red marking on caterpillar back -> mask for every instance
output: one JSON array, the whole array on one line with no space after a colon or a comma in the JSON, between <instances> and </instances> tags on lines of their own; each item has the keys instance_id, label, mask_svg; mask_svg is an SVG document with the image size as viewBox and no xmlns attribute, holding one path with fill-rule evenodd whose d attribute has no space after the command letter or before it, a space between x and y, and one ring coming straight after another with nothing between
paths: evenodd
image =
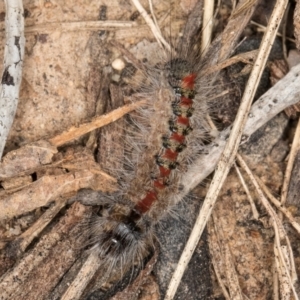
<instances>
[{"instance_id":1,"label":"red marking on caterpillar back","mask_svg":"<svg viewBox=\"0 0 300 300\"><path fill-rule=\"evenodd\" d=\"M180 100L180 105L191 107L193 103L192 99L182 96Z\"/></svg>"},{"instance_id":2,"label":"red marking on caterpillar back","mask_svg":"<svg viewBox=\"0 0 300 300\"><path fill-rule=\"evenodd\" d=\"M184 124L182 125L188 126L189 124L189 118L180 116L178 117L177 118L177 122L180 124Z\"/></svg>"},{"instance_id":3,"label":"red marking on caterpillar back","mask_svg":"<svg viewBox=\"0 0 300 300\"><path fill-rule=\"evenodd\" d=\"M135 209L139 211L139 212L143 214L147 212L151 207L156 200L157 202L157 195L155 191L149 191L143 199L139 201L135 207Z\"/></svg>"},{"instance_id":4,"label":"red marking on caterpillar back","mask_svg":"<svg viewBox=\"0 0 300 300\"><path fill-rule=\"evenodd\" d=\"M154 181L154 187L157 189L162 189L166 188L166 184L163 179L164 178L160 178L160 179Z\"/></svg>"},{"instance_id":5,"label":"red marking on caterpillar back","mask_svg":"<svg viewBox=\"0 0 300 300\"><path fill-rule=\"evenodd\" d=\"M181 144L183 144L185 142L185 138L184 136L177 133L172 133L172 136L171 134L170 139L175 141Z\"/></svg>"},{"instance_id":6,"label":"red marking on caterpillar back","mask_svg":"<svg viewBox=\"0 0 300 300\"><path fill-rule=\"evenodd\" d=\"M160 176L163 177L168 177L170 175L171 171L171 170L162 166L159 166Z\"/></svg>"},{"instance_id":7,"label":"red marking on caterpillar back","mask_svg":"<svg viewBox=\"0 0 300 300\"><path fill-rule=\"evenodd\" d=\"M182 79L182 88L187 89L193 90L194 89L195 81L197 74L190 74L186 76Z\"/></svg>"},{"instance_id":8,"label":"red marking on caterpillar back","mask_svg":"<svg viewBox=\"0 0 300 300\"><path fill-rule=\"evenodd\" d=\"M177 158L179 153L175 151L169 150L171 149L166 149L166 150L163 156L162 157L172 161L176 161Z\"/></svg>"}]
</instances>

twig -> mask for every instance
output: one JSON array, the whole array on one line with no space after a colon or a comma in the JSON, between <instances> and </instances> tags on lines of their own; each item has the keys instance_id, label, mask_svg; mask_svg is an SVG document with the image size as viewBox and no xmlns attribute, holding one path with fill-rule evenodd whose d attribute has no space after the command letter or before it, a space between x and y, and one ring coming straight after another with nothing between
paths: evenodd
<instances>
[{"instance_id":1,"label":"twig","mask_svg":"<svg viewBox=\"0 0 300 300\"><path fill-rule=\"evenodd\" d=\"M13 122L19 99L19 93L22 75L22 69L24 54L25 39L24 36L24 16L22 0L5 0L6 11L5 20L5 30L6 38L4 54L4 63L0 89L0 159L1 159L6 142L7 137Z\"/></svg>"},{"instance_id":2,"label":"twig","mask_svg":"<svg viewBox=\"0 0 300 300\"><path fill-rule=\"evenodd\" d=\"M195 249L199 241L203 231L210 216L218 195L230 169L234 161L242 136L243 129L246 123L247 118L250 111L251 103L253 99L274 40L280 23L278 20L281 20L285 10L288 0L278 0L275 5L267 30L263 38L256 61L254 65L247 84L232 130L231 134L220 159L214 176L207 194L203 205L195 223L194 227L173 275L166 294L165 300L173 299L187 265L190 260Z\"/></svg>"},{"instance_id":3,"label":"twig","mask_svg":"<svg viewBox=\"0 0 300 300\"><path fill-rule=\"evenodd\" d=\"M279 295L279 283L278 274L276 266L276 262L274 261L272 265L273 281L273 292L272 297L273 295L273 300L280 300Z\"/></svg>"},{"instance_id":4,"label":"twig","mask_svg":"<svg viewBox=\"0 0 300 300\"><path fill-rule=\"evenodd\" d=\"M290 3L288 3L285 13L283 17L282 24L282 45L283 55L286 62L287 62L287 52L286 39L287 19L289 14L290 8Z\"/></svg>"},{"instance_id":5,"label":"twig","mask_svg":"<svg viewBox=\"0 0 300 300\"><path fill-rule=\"evenodd\" d=\"M296 157L298 152L300 149L300 120L299 118L297 125L290 153L288 162L284 176L284 180L282 188L281 197L281 204L285 205L286 201L287 195L291 176L294 163Z\"/></svg>"},{"instance_id":6,"label":"twig","mask_svg":"<svg viewBox=\"0 0 300 300\"><path fill-rule=\"evenodd\" d=\"M227 242L224 237L223 229L219 222L217 222L218 218L216 216L215 212L213 212L212 220L214 225L214 232L218 240L219 244L220 251L222 256L222 260L224 267L225 278L226 278L228 290L230 295L230 299L242 300L243 298L241 288L239 282L237 273L235 269L231 253Z\"/></svg>"},{"instance_id":7,"label":"twig","mask_svg":"<svg viewBox=\"0 0 300 300\"><path fill-rule=\"evenodd\" d=\"M98 268L94 266L99 266L101 262L100 254L96 251L92 251L87 260L86 260L79 273L74 280L71 285L64 294L61 298L61 300L73 300L80 299L82 292L95 274L98 269ZM104 277L102 280L104 283L107 278L104 275Z\"/></svg>"},{"instance_id":8,"label":"twig","mask_svg":"<svg viewBox=\"0 0 300 300\"><path fill-rule=\"evenodd\" d=\"M161 35L161 31L156 18L153 7L153 3L152 0L148 0L149 5L151 13L152 18L157 29L158 29L160 33Z\"/></svg>"},{"instance_id":9,"label":"twig","mask_svg":"<svg viewBox=\"0 0 300 300\"><path fill-rule=\"evenodd\" d=\"M201 45L200 50L201 48L201 54L204 54L211 42L213 26L214 3L214 1L209 0L205 0L204 3L203 12L204 10L203 17L203 29L202 34Z\"/></svg>"},{"instance_id":10,"label":"twig","mask_svg":"<svg viewBox=\"0 0 300 300\"><path fill-rule=\"evenodd\" d=\"M116 29L130 28L138 26L136 22L128 21L114 21L89 21L67 22L59 22L47 23L37 24L30 26L25 27L25 33L28 34L42 33L46 32L50 32L58 30L66 32L75 31L97 31L103 29Z\"/></svg>"},{"instance_id":11,"label":"twig","mask_svg":"<svg viewBox=\"0 0 300 300\"><path fill-rule=\"evenodd\" d=\"M288 235L286 239L286 240L288 248L289 254L290 254L289 258L290 256L291 268L291 279L293 283L296 283L297 279L298 281L298 276L297 274L295 262L293 254L293 252L290 241L288 237Z\"/></svg>"},{"instance_id":12,"label":"twig","mask_svg":"<svg viewBox=\"0 0 300 300\"><path fill-rule=\"evenodd\" d=\"M18 249L18 255L22 254L33 240L35 238L36 238L53 219L61 209L61 208L65 206L66 199L64 200L60 199L54 203L54 205L44 212L44 214L29 228L14 240L13 244L17 245Z\"/></svg>"},{"instance_id":13,"label":"twig","mask_svg":"<svg viewBox=\"0 0 300 300\"><path fill-rule=\"evenodd\" d=\"M294 218L290 211L279 201L274 197L264 183L256 176L255 177L255 178L258 182L261 188L265 193L271 202L275 205L277 209L281 211L289 221L290 223L299 234L300 234L300 226Z\"/></svg>"},{"instance_id":14,"label":"twig","mask_svg":"<svg viewBox=\"0 0 300 300\"><path fill-rule=\"evenodd\" d=\"M117 120L126 114L142 106L146 102L142 100L138 102L132 103L119 108L109 113L95 118L90 122L82 124L78 127L72 127L66 131L61 134L54 137L49 140L54 146L59 146L67 142L75 139L93 130L106 125Z\"/></svg>"},{"instance_id":15,"label":"twig","mask_svg":"<svg viewBox=\"0 0 300 300\"><path fill-rule=\"evenodd\" d=\"M249 200L253 215L254 219L258 220L259 216L259 214L257 210L253 199L246 183L243 176L242 175L239 169L235 163L234 166L240 180Z\"/></svg>"},{"instance_id":16,"label":"twig","mask_svg":"<svg viewBox=\"0 0 300 300\"><path fill-rule=\"evenodd\" d=\"M252 51L241 53L235 56L229 58L215 65L210 67L207 69L205 71L206 74L210 74L221 70L227 67L237 63L240 62L253 65L253 61L252 63L250 60L254 61L256 58L258 51L259 50L252 50Z\"/></svg>"},{"instance_id":17,"label":"twig","mask_svg":"<svg viewBox=\"0 0 300 300\"><path fill-rule=\"evenodd\" d=\"M265 32L266 28L266 27L252 20L251 19L250 23L262 29L261 31ZM287 37L286 36L286 40L287 40L294 43L294 44L296 43L295 39L294 39ZM282 34L278 32L277 35L277 36L282 37Z\"/></svg>"},{"instance_id":18,"label":"twig","mask_svg":"<svg viewBox=\"0 0 300 300\"><path fill-rule=\"evenodd\" d=\"M171 47L163 37L161 33L159 28L157 28L157 27L149 16L146 11L143 7L138 0L131 0L134 5L144 19L147 24L150 28L154 36L159 44L164 46L169 52L171 51Z\"/></svg>"}]
</instances>

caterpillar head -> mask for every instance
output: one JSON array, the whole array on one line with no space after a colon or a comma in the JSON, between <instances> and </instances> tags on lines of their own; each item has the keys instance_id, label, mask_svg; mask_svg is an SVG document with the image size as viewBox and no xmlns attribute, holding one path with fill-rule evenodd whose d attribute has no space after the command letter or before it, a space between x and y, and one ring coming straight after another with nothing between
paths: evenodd
<instances>
[{"instance_id":1,"label":"caterpillar head","mask_svg":"<svg viewBox=\"0 0 300 300\"><path fill-rule=\"evenodd\" d=\"M97 249L96 250L106 266L108 272L112 271L113 269L118 268L125 272L132 266L135 264L142 264L145 257L149 254L149 250L153 247L153 234L151 228L146 220L142 217L133 209L127 206L120 204L115 204L103 210L102 215L94 217L91 223L91 233L90 242L94 244L93 249Z\"/></svg>"}]
</instances>

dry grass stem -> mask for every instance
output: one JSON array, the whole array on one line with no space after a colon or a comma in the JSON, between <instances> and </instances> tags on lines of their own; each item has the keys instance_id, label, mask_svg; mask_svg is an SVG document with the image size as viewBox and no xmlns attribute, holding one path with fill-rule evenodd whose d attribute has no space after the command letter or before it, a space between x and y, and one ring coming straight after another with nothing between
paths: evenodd
<instances>
[{"instance_id":1,"label":"dry grass stem","mask_svg":"<svg viewBox=\"0 0 300 300\"><path fill-rule=\"evenodd\" d=\"M25 33L28 34L45 33L55 31L69 32L74 31L91 31L108 30L130 28L137 26L136 22L128 21L80 21L76 22L66 22L52 23L38 24L31 26L25 27Z\"/></svg>"},{"instance_id":2,"label":"dry grass stem","mask_svg":"<svg viewBox=\"0 0 300 300\"><path fill-rule=\"evenodd\" d=\"M231 298L228 291L227 290L227 281L223 274L222 269L224 262L222 258L223 254L221 249L222 245L220 239L220 238L216 231L215 219L211 218L208 223L207 226L209 237L210 235L209 242L209 246L212 262L213 267L219 284L222 290L223 294L223 296L227 299L225 300L230 300Z\"/></svg>"},{"instance_id":3,"label":"dry grass stem","mask_svg":"<svg viewBox=\"0 0 300 300\"><path fill-rule=\"evenodd\" d=\"M246 193L252 210L253 218L257 220L258 220L259 216L259 214L256 207L255 203L253 199L246 183L243 176L240 171L236 164L234 164L235 169L237 173L241 183Z\"/></svg>"},{"instance_id":4,"label":"dry grass stem","mask_svg":"<svg viewBox=\"0 0 300 300\"><path fill-rule=\"evenodd\" d=\"M58 213L65 205L66 201L60 200L58 200L49 209L45 211L43 215L31 226L19 236L17 238L14 242L18 245L19 251L18 255L19 254L23 253L31 242L36 238L39 236L39 235L53 219Z\"/></svg>"},{"instance_id":5,"label":"dry grass stem","mask_svg":"<svg viewBox=\"0 0 300 300\"><path fill-rule=\"evenodd\" d=\"M82 267L79 272L75 279L61 298L61 300L75 300L80 299L82 292L95 274L98 269L98 268L94 266L99 266L101 262L100 256L98 255L97 251L92 251ZM105 282L106 278L103 278L103 282Z\"/></svg>"},{"instance_id":6,"label":"dry grass stem","mask_svg":"<svg viewBox=\"0 0 300 300\"><path fill-rule=\"evenodd\" d=\"M261 188L267 196L271 202L275 205L277 209L283 213L290 223L299 234L300 234L300 225L294 218L292 214L280 201L275 198L263 182L256 176L255 177Z\"/></svg>"},{"instance_id":7,"label":"dry grass stem","mask_svg":"<svg viewBox=\"0 0 300 300\"><path fill-rule=\"evenodd\" d=\"M208 47L211 43L213 27L214 15L214 1L208 0L204 0L203 15L203 29L202 34L201 45L200 50L203 55L208 48Z\"/></svg>"},{"instance_id":8,"label":"dry grass stem","mask_svg":"<svg viewBox=\"0 0 300 300\"><path fill-rule=\"evenodd\" d=\"M264 26L252 20L251 19L250 23L256 26L261 29L262 32L265 32L267 27ZM286 40L294 43L295 44L296 44L296 40L288 37L286 37ZM278 32L277 35L278 37L282 37L282 34Z\"/></svg>"},{"instance_id":9,"label":"dry grass stem","mask_svg":"<svg viewBox=\"0 0 300 300\"><path fill-rule=\"evenodd\" d=\"M286 33L287 21L290 9L290 3L288 3L285 13L283 17L282 24L282 45L283 55L286 62L288 57L287 53L286 38L287 40Z\"/></svg>"},{"instance_id":10,"label":"dry grass stem","mask_svg":"<svg viewBox=\"0 0 300 300\"><path fill-rule=\"evenodd\" d=\"M272 295L274 300L280 300L279 293L279 282L277 268L275 260L274 261L272 265L273 282L273 293Z\"/></svg>"},{"instance_id":11,"label":"dry grass stem","mask_svg":"<svg viewBox=\"0 0 300 300\"><path fill-rule=\"evenodd\" d=\"M286 202L287 195L290 181L294 163L297 155L300 149L300 120L299 118L297 125L292 145L289 155L289 157L286 169L284 176L284 178L281 195L281 199L280 203L284 205Z\"/></svg>"},{"instance_id":12,"label":"dry grass stem","mask_svg":"<svg viewBox=\"0 0 300 300\"><path fill-rule=\"evenodd\" d=\"M221 276L220 271L218 267L214 257L211 258L215 274L217 278L217 280L222 290L223 296L224 296L226 300L230 300L231 299L226 288Z\"/></svg>"},{"instance_id":13,"label":"dry grass stem","mask_svg":"<svg viewBox=\"0 0 300 300\"><path fill-rule=\"evenodd\" d=\"M160 30L153 21L147 13L145 9L143 7L138 0L131 0L134 5L144 19L147 24L150 28L154 36L159 44L164 46L170 53L171 51L171 47L163 37Z\"/></svg>"},{"instance_id":14,"label":"dry grass stem","mask_svg":"<svg viewBox=\"0 0 300 300\"><path fill-rule=\"evenodd\" d=\"M295 261L292 248L291 245L289 237L287 235L286 239L288 250L290 261L291 278L291 279L294 285L298 279L296 268Z\"/></svg>"},{"instance_id":15,"label":"dry grass stem","mask_svg":"<svg viewBox=\"0 0 300 300\"><path fill-rule=\"evenodd\" d=\"M241 53L215 65L211 67L206 70L207 74L210 74L221 70L227 67L240 62L244 62L242 63L253 65L253 61L255 60L257 56L258 50L252 50L252 51Z\"/></svg>"},{"instance_id":16,"label":"dry grass stem","mask_svg":"<svg viewBox=\"0 0 300 300\"><path fill-rule=\"evenodd\" d=\"M217 238L221 256L220 258L222 261L224 265L225 272L227 285L228 291L229 289L230 299L244 300L243 299L242 293L238 278L233 261L233 260L228 243L224 237L224 235L222 227L221 227L217 217L213 214L212 221L214 225L214 234L215 234Z\"/></svg>"},{"instance_id":17,"label":"dry grass stem","mask_svg":"<svg viewBox=\"0 0 300 300\"><path fill-rule=\"evenodd\" d=\"M249 1L245 1L240 5L235 6L237 5L235 4L233 5L234 9L231 15L231 17L235 17L239 15L241 15L248 11L250 9L256 4L257 0L247 0Z\"/></svg>"}]
</instances>

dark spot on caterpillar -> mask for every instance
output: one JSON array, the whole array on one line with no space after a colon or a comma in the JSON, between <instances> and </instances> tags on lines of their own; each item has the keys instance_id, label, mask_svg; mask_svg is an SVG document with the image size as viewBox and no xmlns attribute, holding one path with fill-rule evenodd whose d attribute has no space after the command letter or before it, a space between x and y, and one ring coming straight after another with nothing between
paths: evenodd
<instances>
[{"instance_id":1,"label":"dark spot on caterpillar","mask_svg":"<svg viewBox=\"0 0 300 300\"><path fill-rule=\"evenodd\" d=\"M184 78L186 74L189 74L192 67L189 62L183 59L179 58L176 58L169 61L169 62L165 64L165 70L167 74L167 78L169 83L174 90L180 86L183 76ZM180 90L179 94L182 94Z\"/></svg>"},{"instance_id":2,"label":"dark spot on caterpillar","mask_svg":"<svg viewBox=\"0 0 300 300\"><path fill-rule=\"evenodd\" d=\"M185 136L187 136L191 131L192 133L193 128L191 126L187 126L184 130L183 128L182 134Z\"/></svg>"},{"instance_id":3,"label":"dark spot on caterpillar","mask_svg":"<svg viewBox=\"0 0 300 300\"><path fill-rule=\"evenodd\" d=\"M179 153L183 151L187 146L186 144L180 144L180 145L176 147L176 151L179 152Z\"/></svg>"},{"instance_id":4,"label":"dark spot on caterpillar","mask_svg":"<svg viewBox=\"0 0 300 300\"><path fill-rule=\"evenodd\" d=\"M2 82L0 83L7 85L14 85L12 86L16 85L14 83L14 79L10 74L8 70L9 67L7 67L4 72L2 78Z\"/></svg>"}]
</instances>

